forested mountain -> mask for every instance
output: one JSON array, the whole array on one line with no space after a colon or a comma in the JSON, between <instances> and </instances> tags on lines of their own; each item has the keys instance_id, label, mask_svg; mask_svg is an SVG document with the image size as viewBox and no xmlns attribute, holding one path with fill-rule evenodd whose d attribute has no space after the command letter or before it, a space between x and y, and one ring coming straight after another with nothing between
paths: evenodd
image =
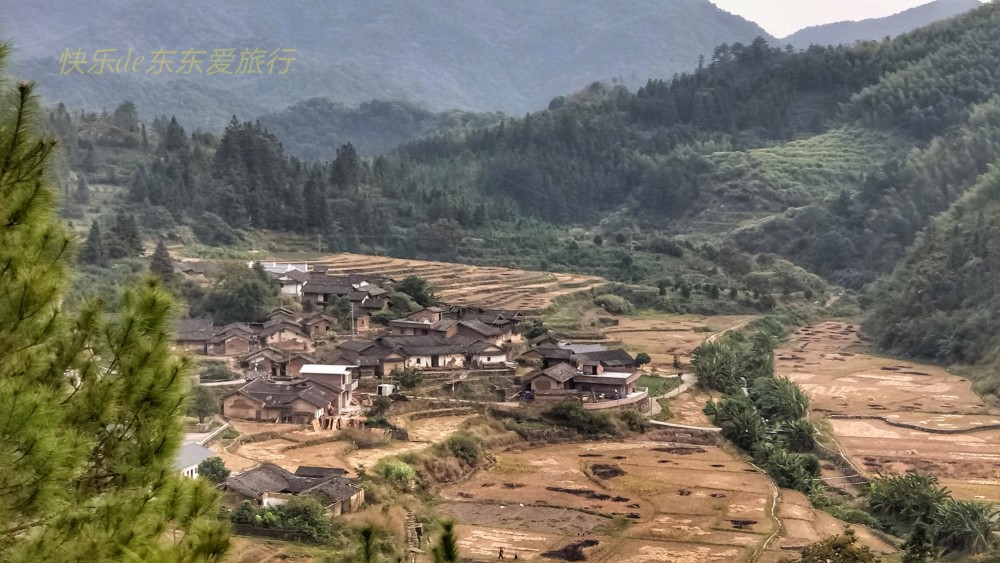
<instances>
[{"instance_id":1,"label":"forested mountain","mask_svg":"<svg viewBox=\"0 0 1000 563\"><path fill-rule=\"evenodd\" d=\"M852 44L858 41L879 40L900 35L926 25L953 17L981 6L980 0L935 0L926 4L885 17L854 21L847 21L807 27L780 40L782 43L791 45L797 48L805 48L811 45L831 45Z\"/></svg>"},{"instance_id":2,"label":"forested mountain","mask_svg":"<svg viewBox=\"0 0 1000 563\"><path fill-rule=\"evenodd\" d=\"M902 264L882 287L912 286L934 301L914 298L869 325L871 334L888 349L974 363L990 356L986 340L958 352L945 343L983 332L965 312L976 309L983 285L979 270L961 267L949 269L949 283L929 291L919 285L937 283L930 272L941 266L932 245L954 246L954 236L989 238L989 207L970 225L920 233L977 185L987 182L1000 154L1000 4L993 4L887 41L798 51L770 46L765 40L718 46L699 69L667 81L652 80L633 94L619 85L595 83L575 93L553 98L546 110L479 128L459 128L403 145L376 158L362 158L353 144L344 144L316 163L288 156L277 136L261 124L232 120L221 137L185 131L179 121L159 118L146 129L128 104L105 116L54 109L47 122L71 146L65 166L98 186L127 185L124 202L146 230L184 240L191 236L205 244L232 244L257 228L316 237L322 248L595 273L617 280L660 285L660 304L672 303L668 289L698 288L718 297L720 288L755 296L741 305L764 308L785 297L805 299L827 289L823 281L863 292L878 278ZM978 247L971 243L954 260L974 261ZM94 210L76 202L65 211L71 218Z\"/></svg>"},{"instance_id":3,"label":"forested mountain","mask_svg":"<svg viewBox=\"0 0 1000 563\"><path fill-rule=\"evenodd\" d=\"M919 236L911 252L894 273L877 286L872 297L873 312L867 326L883 347L909 355L933 360L971 364L988 363L994 370L1000 363L1000 286L1000 170L994 166L979 176L974 186L949 211L938 218ZM1000 394L1000 380L985 383L983 391ZM1000 124L994 117L993 128Z\"/></svg>"},{"instance_id":4,"label":"forested mountain","mask_svg":"<svg viewBox=\"0 0 1000 563\"><path fill-rule=\"evenodd\" d=\"M374 100L350 108L325 98L314 98L294 104L281 112L264 115L259 118L260 123L280 138L289 153L305 160L319 161L332 159L336 148L350 141L360 155L371 156L386 153L400 144L441 132L485 127L499 122L503 116L495 113L477 113L457 111L433 112L406 102Z\"/></svg>"},{"instance_id":5,"label":"forested mountain","mask_svg":"<svg viewBox=\"0 0 1000 563\"><path fill-rule=\"evenodd\" d=\"M755 24L718 9L707 0L661 1L550 0L542 3L525 0L444 0L402 3L392 0L299 0L291 4L266 0L163 1L100 0L85 3L57 0L45 2L23 2L6 5L0 35L14 40L16 73L34 78L47 101L94 111L113 110L114 100L131 99L147 119L160 114L175 115L189 126L218 132L233 113L246 120L311 97L325 97L350 105L374 99L405 100L438 111L454 109L522 113L543 108L552 97L582 88L593 81L616 79L630 86L691 69L719 43L748 42L767 33ZM95 49L117 49L116 58L131 48L146 57L141 70L124 74L61 74L60 55L80 49L92 60ZM219 48L260 49L267 53L261 74L208 74L210 52ZM297 49L287 74L270 73L267 62L273 49ZM205 49L203 72L181 73L182 50ZM172 72L146 73L156 49L174 50Z\"/></svg>"}]
</instances>

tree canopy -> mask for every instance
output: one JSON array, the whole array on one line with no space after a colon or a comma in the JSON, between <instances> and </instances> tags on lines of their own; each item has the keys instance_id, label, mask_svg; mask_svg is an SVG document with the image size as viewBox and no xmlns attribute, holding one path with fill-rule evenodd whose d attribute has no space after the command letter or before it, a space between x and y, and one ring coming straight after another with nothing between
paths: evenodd
<instances>
[{"instance_id":1,"label":"tree canopy","mask_svg":"<svg viewBox=\"0 0 1000 563\"><path fill-rule=\"evenodd\" d=\"M8 297L0 302L0 406L5 422L0 429L4 455L0 455L0 511L5 517L0 527L0 559L7 561L64 561L75 560L218 561L228 546L228 531L218 518L217 496L207 482L183 479L171 465L181 440L181 420L189 362L173 354L169 325L174 306L170 297L154 280L124 290L117 313L106 318L100 302L91 301L77 315L69 315L60 305L69 274L73 240L53 217L54 197L47 174L54 144L37 136L32 84L22 83L2 91L6 103L0 109L0 227L0 291ZM0 48L0 64L7 56L7 48ZM168 529L181 530L180 534L164 535Z\"/></svg>"}]
</instances>

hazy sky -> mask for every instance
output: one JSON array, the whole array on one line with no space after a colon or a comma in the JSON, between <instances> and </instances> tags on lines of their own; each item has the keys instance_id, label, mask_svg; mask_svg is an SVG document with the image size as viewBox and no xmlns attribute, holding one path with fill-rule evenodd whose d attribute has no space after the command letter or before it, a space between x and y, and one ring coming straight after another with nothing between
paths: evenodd
<instances>
[{"instance_id":1,"label":"hazy sky","mask_svg":"<svg viewBox=\"0 0 1000 563\"><path fill-rule=\"evenodd\" d=\"M914 7L928 3L931 0L711 0L715 5L724 10L741 16L757 23L771 34L779 38L784 37L804 27L847 20L857 20L887 16Z\"/></svg>"}]
</instances>

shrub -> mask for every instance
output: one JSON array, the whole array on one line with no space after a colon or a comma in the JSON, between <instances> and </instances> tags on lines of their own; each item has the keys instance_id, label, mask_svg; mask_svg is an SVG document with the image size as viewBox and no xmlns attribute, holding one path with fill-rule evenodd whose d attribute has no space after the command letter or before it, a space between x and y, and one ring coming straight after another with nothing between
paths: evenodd
<instances>
[{"instance_id":1,"label":"shrub","mask_svg":"<svg viewBox=\"0 0 1000 563\"><path fill-rule=\"evenodd\" d=\"M249 501L243 501L237 509L231 513L230 518L233 523L260 527L277 529L300 533L306 541L313 543L324 543L330 539L332 532L332 523L324 508L316 499L306 496L293 498L285 504L256 509Z\"/></svg>"},{"instance_id":2,"label":"shrub","mask_svg":"<svg viewBox=\"0 0 1000 563\"><path fill-rule=\"evenodd\" d=\"M618 314L626 314L632 312L632 306L630 302L624 298L616 295L605 294L594 299L594 304L601 307L609 313Z\"/></svg>"},{"instance_id":3,"label":"shrub","mask_svg":"<svg viewBox=\"0 0 1000 563\"><path fill-rule=\"evenodd\" d=\"M203 460L198 467L198 474L215 484L220 484L226 481L231 472L225 466L223 460L219 457L213 457Z\"/></svg>"},{"instance_id":4,"label":"shrub","mask_svg":"<svg viewBox=\"0 0 1000 563\"><path fill-rule=\"evenodd\" d=\"M593 412L585 409L582 404L574 400L565 400L543 412L543 417L557 424L571 428L584 435L593 436L604 434L614 434L614 428L604 413Z\"/></svg>"},{"instance_id":5,"label":"shrub","mask_svg":"<svg viewBox=\"0 0 1000 563\"><path fill-rule=\"evenodd\" d=\"M645 433L648 426L647 418L642 414L637 411L629 409L623 409L618 412L618 418L625 423L629 430L634 432Z\"/></svg>"},{"instance_id":6,"label":"shrub","mask_svg":"<svg viewBox=\"0 0 1000 563\"><path fill-rule=\"evenodd\" d=\"M651 358L646 352L641 352L635 356L635 362L636 366L640 366L648 364L651 362Z\"/></svg>"},{"instance_id":7,"label":"shrub","mask_svg":"<svg viewBox=\"0 0 1000 563\"><path fill-rule=\"evenodd\" d=\"M377 463L373 469L373 473L386 481L396 489L403 492L408 491L412 488L416 480L416 472L410 465L400 460L384 458Z\"/></svg>"},{"instance_id":8,"label":"shrub","mask_svg":"<svg viewBox=\"0 0 1000 563\"><path fill-rule=\"evenodd\" d=\"M237 378L237 374L230 370L223 362L211 361L202 361L199 373L199 377L201 381L225 381Z\"/></svg>"},{"instance_id":9,"label":"shrub","mask_svg":"<svg viewBox=\"0 0 1000 563\"><path fill-rule=\"evenodd\" d=\"M400 369L398 368L391 371L390 375L394 380L398 382L399 386L404 389L412 389L422 384L423 376L422 372L414 368Z\"/></svg>"},{"instance_id":10,"label":"shrub","mask_svg":"<svg viewBox=\"0 0 1000 563\"><path fill-rule=\"evenodd\" d=\"M482 453L482 451L479 439L471 435L463 433L457 433L448 438L445 445L452 454L468 466L473 467L478 466Z\"/></svg>"}]
</instances>

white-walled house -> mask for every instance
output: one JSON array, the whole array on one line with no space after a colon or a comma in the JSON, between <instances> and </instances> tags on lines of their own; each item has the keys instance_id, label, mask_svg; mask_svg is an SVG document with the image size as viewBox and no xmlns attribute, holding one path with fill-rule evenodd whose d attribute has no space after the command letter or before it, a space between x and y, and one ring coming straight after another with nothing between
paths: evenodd
<instances>
[{"instance_id":1,"label":"white-walled house","mask_svg":"<svg viewBox=\"0 0 1000 563\"><path fill-rule=\"evenodd\" d=\"M191 478L195 478L199 476L198 467L204 460L214 457L218 457L218 455L207 448L196 443L190 442L182 445L175 456L174 465L183 476Z\"/></svg>"}]
</instances>

